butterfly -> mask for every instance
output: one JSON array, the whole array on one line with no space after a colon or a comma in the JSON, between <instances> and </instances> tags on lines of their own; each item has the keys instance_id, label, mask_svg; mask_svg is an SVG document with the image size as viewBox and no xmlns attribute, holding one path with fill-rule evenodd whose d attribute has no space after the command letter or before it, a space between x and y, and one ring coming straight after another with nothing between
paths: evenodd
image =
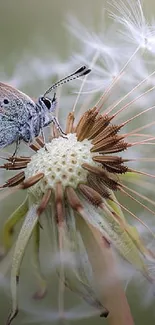
<instances>
[{"instance_id":1,"label":"butterfly","mask_svg":"<svg viewBox=\"0 0 155 325\"><path fill-rule=\"evenodd\" d=\"M50 92L58 87L64 83L77 78L87 75L91 70L85 66L83 66L71 74L55 83L45 92L43 96L41 95L35 103L29 96L17 89L7 84L0 82L0 148L3 148L15 142L16 144L16 148L13 156L17 154L17 150L21 140L25 141L27 143L31 143L35 137L36 137L41 133L43 137L44 144L45 144L44 133L43 129L51 123L54 123L62 136L65 134L60 125L58 120L54 114L57 104L56 92L52 99L47 96Z\"/></svg>"}]
</instances>

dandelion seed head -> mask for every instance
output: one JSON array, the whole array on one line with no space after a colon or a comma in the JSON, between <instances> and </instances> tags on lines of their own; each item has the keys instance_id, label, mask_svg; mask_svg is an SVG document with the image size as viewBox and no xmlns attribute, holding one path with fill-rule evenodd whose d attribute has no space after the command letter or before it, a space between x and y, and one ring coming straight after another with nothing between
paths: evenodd
<instances>
[{"instance_id":1,"label":"dandelion seed head","mask_svg":"<svg viewBox=\"0 0 155 325\"><path fill-rule=\"evenodd\" d=\"M57 182L62 182L63 187L70 186L76 188L81 182L85 183L87 180L88 171L82 168L82 164L86 163L96 166L95 162L93 162L92 158L94 155L90 150L92 146L91 142L86 139L80 142L77 139L76 134L67 134L66 138L61 137L53 139L51 143L46 143L47 151L43 148L38 151L32 158L25 171L26 178L33 176L40 172L44 172L44 178L37 184L28 190L37 198L41 196L50 188L54 190L56 186Z\"/></svg>"}]
</instances>

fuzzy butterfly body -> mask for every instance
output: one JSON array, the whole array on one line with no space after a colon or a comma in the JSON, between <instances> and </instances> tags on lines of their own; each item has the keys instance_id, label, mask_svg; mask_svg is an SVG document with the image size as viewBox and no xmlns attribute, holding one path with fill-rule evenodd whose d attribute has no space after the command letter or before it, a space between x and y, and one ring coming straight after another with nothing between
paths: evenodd
<instances>
[{"instance_id":1,"label":"fuzzy butterfly body","mask_svg":"<svg viewBox=\"0 0 155 325\"><path fill-rule=\"evenodd\" d=\"M44 95L38 98L37 102L34 102L30 97L18 90L9 85L4 83L0 83L0 148L3 148L15 142L16 142L16 148L21 139L30 144L36 136L37 137L41 131L43 136L43 129L47 126L52 122L56 125L62 135L64 134L58 121L54 115L55 110L57 102L55 93L52 99L48 97L47 98L47 94L62 84L73 79L75 79L87 74L91 71L84 66L79 69L70 75L60 80L49 88Z\"/></svg>"}]
</instances>

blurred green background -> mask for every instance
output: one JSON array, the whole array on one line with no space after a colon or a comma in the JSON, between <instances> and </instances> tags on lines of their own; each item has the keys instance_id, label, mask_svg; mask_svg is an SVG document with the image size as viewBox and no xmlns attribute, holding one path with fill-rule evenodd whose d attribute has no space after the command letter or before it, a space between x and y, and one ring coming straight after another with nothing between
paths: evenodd
<instances>
[{"instance_id":1,"label":"blurred green background","mask_svg":"<svg viewBox=\"0 0 155 325\"><path fill-rule=\"evenodd\" d=\"M63 61L68 60L68 56L75 50L72 46L72 42L70 41L68 33L64 25L68 14L72 14L84 23L91 22L92 19L97 22L101 9L105 5L105 1L98 0L94 1L84 0L75 1L67 0L50 0L40 1L36 0L18 1L20 0L9 1L1 0L0 3L1 16L0 23L0 38L1 42L0 63L1 73L6 73L9 77L15 71L15 67L23 57L23 60L30 55L39 58L58 56L58 58L62 58ZM30 77L31 75L31 71L29 71Z\"/></svg>"},{"instance_id":2,"label":"blurred green background","mask_svg":"<svg viewBox=\"0 0 155 325\"><path fill-rule=\"evenodd\" d=\"M37 59L46 62L46 59L50 64L50 73L55 72L55 68L52 64L52 56L63 62L68 61L68 57L76 50L68 32L65 27L66 18L68 14L72 14L88 27L92 20L94 24L98 24L101 14L102 9L107 5L105 0L33 0L0 0L0 81L11 81L13 85L17 86L32 96L38 96L45 88L47 84L46 75L49 79L49 71L42 67L43 72L34 70L31 65L31 60ZM144 286L143 282L140 278L140 284L137 289L132 284L127 290L131 307L136 325L153 325L155 322L155 299L141 299L141 295L140 286ZM10 305L9 299L5 292L7 285L0 286L0 325L4 325ZM17 197L14 196L8 199L1 203L0 210L4 220L16 205ZM106 324L103 319L99 319L99 317L74 321L73 324L97 324ZM147 14L154 12L155 17L155 0L143 0ZM27 321L23 313L12 323L16 325L26 323L31 323L31 317ZM33 280L29 269L27 278L21 277L28 287L33 286ZM50 294L43 306L48 305L48 310L50 310L51 296ZM56 293L57 289L55 284L50 287L53 298ZM47 320L39 322L39 316L34 323L39 324L45 324ZM68 306L72 299L72 295L69 295L71 300L67 302ZM29 292L26 293L28 305L28 303ZM78 316L80 312L80 308L76 315ZM4 177L1 172L1 179ZM82 308L84 311L85 304ZM144 289L142 294L144 296Z\"/></svg>"}]
</instances>

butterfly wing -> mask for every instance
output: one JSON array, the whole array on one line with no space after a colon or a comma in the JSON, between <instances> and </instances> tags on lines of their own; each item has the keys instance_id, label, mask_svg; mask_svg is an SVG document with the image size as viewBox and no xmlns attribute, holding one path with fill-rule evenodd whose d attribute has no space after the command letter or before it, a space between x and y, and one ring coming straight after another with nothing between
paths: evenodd
<instances>
[{"instance_id":1,"label":"butterfly wing","mask_svg":"<svg viewBox=\"0 0 155 325\"><path fill-rule=\"evenodd\" d=\"M0 114L0 148L3 148L8 145L12 143L18 139L19 133L18 125L17 125L12 121L10 121L10 120L7 116Z\"/></svg>"},{"instance_id":2,"label":"butterfly wing","mask_svg":"<svg viewBox=\"0 0 155 325\"><path fill-rule=\"evenodd\" d=\"M25 121L28 117L28 114L30 109L34 109L35 108L35 104L33 100L28 96L15 88L7 84L0 82L0 112L8 116L13 117L14 117L14 120L18 120L20 123L20 117L21 119L25 118Z\"/></svg>"},{"instance_id":3,"label":"butterfly wing","mask_svg":"<svg viewBox=\"0 0 155 325\"><path fill-rule=\"evenodd\" d=\"M2 148L12 143L17 140L19 136L24 139L23 136L19 130L24 129L24 125L26 125L27 121L34 115L36 115L36 105L32 99L28 96L20 91L7 84L3 83L0 82L0 148Z\"/></svg>"}]
</instances>

